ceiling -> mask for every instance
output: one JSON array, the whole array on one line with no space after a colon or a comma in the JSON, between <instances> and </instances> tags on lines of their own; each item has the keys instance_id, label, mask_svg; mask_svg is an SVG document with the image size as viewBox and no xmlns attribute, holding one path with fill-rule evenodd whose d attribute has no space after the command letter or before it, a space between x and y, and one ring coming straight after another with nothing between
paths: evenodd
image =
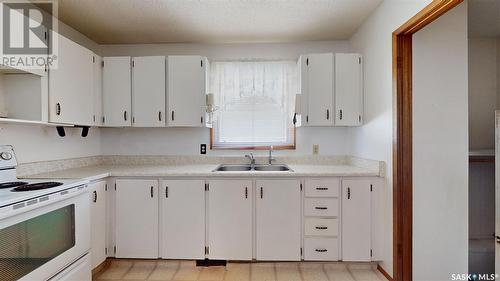
<instances>
[{"instance_id":1,"label":"ceiling","mask_svg":"<svg viewBox=\"0 0 500 281\"><path fill-rule=\"evenodd\" d=\"M469 37L496 37L500 36L500 0L472 0L468 2L468 31Z\"/></svg>"},{"instance_id":2,"label":"ceiling","mask_svg":"<svg viewBox=\"0 0 500 281\"><path fill-rule=\"evenodd\" d=\"M100 44L172 43L185 43L189 42L206 43L280 42L292 42L348 39L383 0L196 0L59 0L59 18L64 22Z\"/></svg>"}]
</instances>

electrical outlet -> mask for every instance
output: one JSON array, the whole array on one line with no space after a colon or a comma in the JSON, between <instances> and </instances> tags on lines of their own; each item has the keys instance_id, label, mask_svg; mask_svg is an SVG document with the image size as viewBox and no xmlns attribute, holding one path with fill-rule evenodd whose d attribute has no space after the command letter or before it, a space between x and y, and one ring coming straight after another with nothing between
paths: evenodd
<instances>
[{"instance_id":1,"label":"electrical outlet","mask_svg":"<svg viewBox=\"0 0 500 281\"><path fill-rule=\"evenodd\" d=\"M318 155L319 153L319 145L317 144L313 144L313 155Z\"/></svg>"},{"instance_id":2,"label":"electrical outlet","mask_svg":"<svg viewBox=\"0 0 500 281\"><path fill-rule=\"evenodd\" d=\"M206 148L206 144L201 144L200 147L200 154L206 154L207 152Z\"/></svg>"}]
</instances>

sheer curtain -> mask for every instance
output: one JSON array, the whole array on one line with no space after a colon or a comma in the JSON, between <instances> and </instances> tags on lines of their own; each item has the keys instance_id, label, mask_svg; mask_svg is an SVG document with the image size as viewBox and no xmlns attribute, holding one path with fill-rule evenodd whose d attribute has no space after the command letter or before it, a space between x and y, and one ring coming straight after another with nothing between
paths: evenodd
<instances>
[{"instance_id":1,"label":"sheer curtain","mask_svg":"<svg viewBox=\"0 0 500 281\"><path fill-rule=\"evenodd\" d=\"M210 80L211 91L214 95L214 102L219 109L215 114L213 123L215 147L235 147L281 145L294 145L294 134L292 121L297 90L297 65L295 61L216 61L211 63Z\"/></svg>"}]
</instances>

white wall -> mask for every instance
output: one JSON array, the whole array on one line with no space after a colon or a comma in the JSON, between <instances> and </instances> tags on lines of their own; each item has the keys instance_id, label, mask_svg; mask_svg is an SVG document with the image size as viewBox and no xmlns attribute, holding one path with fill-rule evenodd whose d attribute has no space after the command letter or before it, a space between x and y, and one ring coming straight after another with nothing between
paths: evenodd
<instances>
[{"instance_id":1,"label":"white wall","mask_svg":"<svg viewBox=\"0 0 500 281\"><path fill-rule=\"evenodd\" d=\"M126 45L100 45L100 51L105 56L121 56L168 55L193 54L206 56L211 60L248 59L291 59L296 60L301 54L321 52L350 52L350 45L348 41L326 41L322 42L238 44L148 44ZM155 129L123 128L117 129L105 128L101 130L102 142L102 153L108 155L126 155L130 154L149 155L199 155L200 143L209 144L209 130L202 128L161 128ZM328 155L337 154L350 154L353 141L350 128L297 128L297 149L293 151L277 151L276 154L312 154L312 144L320 144L320 154ZM221 155L243 155L243 151L229 151L225 150L213 151L208 150L208 154ZM262 154L266 152L256 152Z\"/></svg>"},{"instance_id":2,"label":"white wall","mask_svg":"<svg viewBox=\"0 0 500 281\"><path fill-rule=\"evenodd\" d=\"M353 49L363 54L364 58L364 77L365 99L364 114L365 126L353 129L353 154L360 157L385 161L387 165L386 173L387 185L385 218L386 222L385 248L384 259L381 265L392 276L393 269L392 224L392 195L392 132L393 128L392 117L393 96L392 85L392 32L427 5L431 0L409 0L405 1L395 0L385 0L377 9L364 23L353 36L350 41Z\"/></svg>"},{"instance_id":3,"label":"white wall","mask_svg":"<svg viewBox=\"0 0 500 281\"><path fill-rule=\"evenodd\" d=\"M413 219L413 280L449 280L452 273L467 273L468 265L468 86L467 35L467 3L464 2L418 32L413 37Z\"/></svg>"},{"instance_id":4,"label":"white wall","mask_svg":"<svg viewBox=\"0 0 500 281\"><path fill-rule=\"evenodd\" d=\"M499 49L498 47L497 38L470 38L468 55L469 61L469 131L470 149L494 149L494 143L495 127L494 120L495 112L498 102L498 56Z\"/></svg>"}]
</instances>

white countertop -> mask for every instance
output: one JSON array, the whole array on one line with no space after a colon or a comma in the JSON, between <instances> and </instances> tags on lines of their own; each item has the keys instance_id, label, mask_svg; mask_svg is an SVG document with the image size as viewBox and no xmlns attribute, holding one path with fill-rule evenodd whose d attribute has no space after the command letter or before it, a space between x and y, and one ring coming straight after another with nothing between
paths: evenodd
<instances>
[{"instance_id":1,"label":"white countertop","mask_svg":"<svg viewBox=\"0 0 500 281\"><path fill-rule=\"evenodd\" d=\"M201 165L99 165L76 168L26 176L23 178L31 178L48 179L52 178L69 179L86 179L92 181L98 180L107 177L258 177L311 177L334 176L379 176L380 172L379 169L370 168L347 165L288 165L294 172L274 172L255 171L233 172L212 172L219 165L213 164L203 164Z\"/></svg>"}]
</instances>

